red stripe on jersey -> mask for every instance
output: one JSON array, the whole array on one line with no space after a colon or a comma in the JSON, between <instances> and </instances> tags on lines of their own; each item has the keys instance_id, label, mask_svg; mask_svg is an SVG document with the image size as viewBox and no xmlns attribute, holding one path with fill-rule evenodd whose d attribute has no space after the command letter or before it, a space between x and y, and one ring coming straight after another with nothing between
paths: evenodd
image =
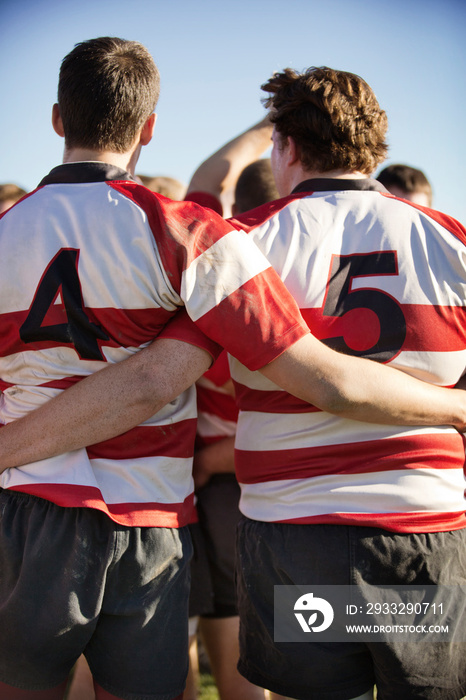
<instances>
[{"instance_id":1,"label":"red stripe on jersey","mask_svg":"<svg viewBox=\"0 0 466 700\"><path fill-rule=\"evenodd\" d=\"M272 451L250 451L235 449L236 472L239 483L250 484L289 479L306 479L333 474L360 474L421 468L444 469L462 469L464 465L464 443L462 435L449 433L442 435L410 435L381 440L368 441L313 447Z\"/></svg>"},{"instance_id":2,"label":"red stripe on jersey","mask_svg":"<svg viewBox=\"0 0 466 700\"><path fill-rule=\"evenodd\" d=\"M39 386L64 390L77 383L89 375L82 376L76 375L57 380L53 380L39 385Z\"/></svg>"},{"instance_id":3,"label":"red stripe on jersey","mask_svg":"<svg viewBox=\"0 0 466 700\"><path fill-rule=\"evenodd\" d=\"M233 397L228 394L224 394L218 391L199 386L197 388L197 405L199 413L208 413L228 421L237 422L238 416L238 408Z\"/></svg>"},{"instance_id":4,"label":"red stripe on jersey","mask_svg":"<svg viewBox=\"0 0 466 700\"><path fill-rule=\"evenodd\" d=\"M218 442L225 439L230 439L225 436L201 436L198 434L196 438L196 442L195 449L197 451L202 449L206 446Z\"/></svg>"},{"instance_id":5,"label":"red stripe on jersey","mask_svg":"<svg viewBox=\"0 0 466 700\"><path fill-rule=\"evenodd\" d=\"M312 405L293 396L284 391L269 391L252 389L234 381L236 401L239 409L245 411L254 411L268 413L286 414L301 413L320 412L320 410Z\"/></svg>"},{"instance_id":6,"label":"red stripe on jersey","mask_svg":"<svg viewBox=\"0 0 466 700\"><path fill-rule=\"evenodd\" d=\"M466 348L466 307L453 307L405 304L400 304L406 323L406 336L401 351L426 351L443 352L463 350ZM367 308L354 309L339 317L331 317L323 316L323 308L300 309L302 314L313 334L319 339L324 339L342 336L348 346L359 351L371 348L380 337L380 323L376 313Z\"/></svg>"},{"instance_id":7,"label":"red stripe on jersey","mask_svg":"<svg viewBox=\"0 0 466 700\"><path fill-rule=\"evenodd\" d=\"M76 375L57 380L54 380L33 386L39 386L49 388L53 388L57 389L64 390L77 383L89 375L80 376ZM4 390L11 387L16 386L14 385L0 380L0 390Z\"/></svg>"},{"instance_id":8,"label":"red stripe on jersey","mask_svg":"<svg viewBox=\"0 0 466 700\"><path fill-rule=\"evenodd\" d=\"M92 309L84 307L84 311L89 320L102 328L110 338L103 340L97 339L99 346L118 347L137 347L154 339L172 316L174 312L160 308L142 309ZM73 343L67 343L51 339L24 343L20 337L20 329L27 317L29 312L25 310L1 315L2 326L4 330L0 339L0 356L4 357L13 354L30 350L41 350L58 346L73 347ZM41 327L57 325L67 322L66 313L59 304L56 309L51 307L46 316L47 323Z\"/></svg>"},{"instance_id":9,"label":"red stripe on jersey","mask_svg":"<svg viewBox=\"0 0 466 700\"><path fill-rule=\"evenodd\" d=\"M412 512L408 513L337 513L326 515L311 516L274 522L294 524L327 524L346 525L366 527L375 527L394 532L424 533L429 532L451 531L466 528L466 516L464 510L459 512L439 513Z\"/></svg>"},{"instance_id":10,"label":"red stripe on jersey","mask_svg":"<svg viewBox=\"0 0 466 700\"><path fill-rule=\"evenodd\" d=\"M228 352L223 351L209 370L203 375L218 387L222 387L231 378L228 357Z\"/></svg>"},{"instance_id":11,"label":"red stripe on jersey","mask_svg":"<svg viewBox=\"0 0 466 700\"><path fill-rule=\"evenodd\" d=\"M115 522L126 526L139 527L183 527L192 521L192 517L194 505L194 495L190 494L182 503L133 503L107 504L103 501L101 493L96 487L63 484L41 483L18 486L11 490L34 495L52 502L61 507L78 507L93 508L104 513Z\"/></svg>"},{"instance_id":12,"label":"red stripe on jersey","mask_svg":"<svg viewBox=\"0 0 466 700\"><path fill-rule=\"evenodd\" d=\"M16 385L4 381L0 379L0 391L2 391L3 392L12 387Z\"/></svg>"},{"instance_id":13,"label":"red stripe on jersey","mask_svg":"<svg viewBox=\"0 0 466 700\"><path fill-rule=\"evenodd\" d=\"M197 419L188 419L167 425L157 426L139 426L119 436L91 446L86 449L90 459L111 459L118 460L160 456L179 458L191 458L193 454L197 423Z\"/></svg>"},{"instance_id":14,"label":"red stripe on jersey","mask_svg":"<svg viewBox=\"0 0 466 700\"><path fill-rule=\"evenodd\" d=\"M204 208L191 201L174 201L150 191L144 187L133 183L107 182L109 186L121 192L138 205L142 207L147 218L162 259L163 266L170 276L170 283L177 292L181 289L181 273L188 268L194 259L206 251L218 240L232 230L232 226L227 223L223 218L210 209Z\"/></svg>"},{"instance_id":15,"label":"red stripe on jersey","mask_svg":"<svg viewBox=\"0 0 466 700\"><path fill-rule=\"evenodd\" d=\"M264 272L254 277L200 318L196 323L206 334L224 347L243 364L251 370L258 370L277 357L290 346L309 332L300 314L295 301L290 295L283 293L284 287L276 272L271 268L267 268ZM255 317L251 317L251 307L254 303L261 312ZM240 315L244 326L244 333L238 333ZM267 309L268 316L266 318L263 309ZM231 333L226 332L226 328L231 328ZM217 322L220 316L223 323ZM258 352L257 347L263 348Z\"/></svg>"}]
</instances>

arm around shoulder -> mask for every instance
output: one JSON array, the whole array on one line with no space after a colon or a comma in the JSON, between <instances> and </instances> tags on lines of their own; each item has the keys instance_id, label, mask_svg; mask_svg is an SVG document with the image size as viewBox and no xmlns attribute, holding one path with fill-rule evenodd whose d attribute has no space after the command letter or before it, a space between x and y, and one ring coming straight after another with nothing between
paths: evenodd
<instances>
[{"instance_id":1,"label":"arm around shoulder","mask_svg":"<svg viewBox=\"0 0 466 700\"><path fill-rule=\"evenodd\" d=\"M111 365L82 380L25 417L3 426L0 432L0 472L10 468L61 454L102 441L123 433L146 420L190 386L210 367L213 358L205 349L177 340L167 339L156 340L149 346L123 362Z\"/></svg>"},{"instance_id":2,"label":"arm around shoulder","mask_svg":"<svg viewBox=\"0 0 466 700\"><path fill-rule=\"evenodd\" d=\"M341 354L329 348L309 334L299 340L276 359L260 370L267 377L287 391L325 411L347 418L372 423L396 425L451 425L462 431L466 425L466 391L438 387L419 380L401 371L370 360Z\"/></svg>"}]
</instances>

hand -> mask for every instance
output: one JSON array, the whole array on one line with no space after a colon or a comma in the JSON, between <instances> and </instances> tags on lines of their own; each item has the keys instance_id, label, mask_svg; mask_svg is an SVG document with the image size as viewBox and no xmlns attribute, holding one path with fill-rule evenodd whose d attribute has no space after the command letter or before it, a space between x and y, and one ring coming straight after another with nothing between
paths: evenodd
<instances>
[{"instance_id":1,"label":"hand","mask_svg":"<svg viewBox=\"0 0 466 700\"><path fill-rule=\"evenodd\" d=\"M214 442L199 450L194 454L193 471L193 477L196 490L207 484L210 479L214 474L235 472L234 457L234 437L227 437Z\"/></svg>"}]
</instances>

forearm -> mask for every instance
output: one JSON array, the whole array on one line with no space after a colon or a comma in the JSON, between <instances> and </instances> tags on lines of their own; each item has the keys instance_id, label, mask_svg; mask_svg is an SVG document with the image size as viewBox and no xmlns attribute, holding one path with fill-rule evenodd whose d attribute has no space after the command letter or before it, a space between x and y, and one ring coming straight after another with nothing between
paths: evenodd
<instances>
[{"instance_id":1,"label":"forearm","mask_svg":"<svg viewBox=\"0 0 466 700\"><path fill-rule=\"evenodd\" d=\"M124 362L112 365L88 377L26 416L5 426L0 429L0 473L6 469L60 454L105 440L123 433L149 418L191 385L209 368L212 358L206 351L183 342L168 339L157 341Z\"/></svg>"},{"instance_id":2,"label":"forearm","mask_svg":"<svg viewBox=\"0 0 466 700\"><path fill-rule=\"evenodd\" d=\"M193 471L194 480L196 488L201 488L215 474L235 473L235 468L234 451L235 437L229 437L217 441L207 446L196 452L194 456Z\"/></svg>"},{"instance_id":3,"label":"forearm","mask_svg":"<svg viewBox=\"0 0 466 700\"><path fill-rule=\"evenodd\" d=\"M263 374L287 391L325 411L348 418L373 423L399 425L452 425L460 429L466 425L466 392L458 390L441 388L417 380L405 373L378 363L334 352L310 335L299 341L279 357L261 370Z\"/></svg>"}]
</instances>

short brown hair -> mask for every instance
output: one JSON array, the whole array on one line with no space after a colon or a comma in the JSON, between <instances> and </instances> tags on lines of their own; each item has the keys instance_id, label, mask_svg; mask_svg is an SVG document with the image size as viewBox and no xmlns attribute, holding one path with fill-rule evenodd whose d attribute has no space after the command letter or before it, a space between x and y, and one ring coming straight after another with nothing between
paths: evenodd
<instances>
[{"instance_id":1,"label":"short brown hair","mask_svg":"<svg viewBox=\"0 0 466 700\"><path fill-rule=\"evenodd\" d=\"M270 163L270 159L261 159L253 162L244 168L239 177L235 189L235 205L238 213L243 213L275 199L279 197Z\"/></svg>"},{"instance_id":2,"label":"short brown hair","mask_svg":"<svg viewBox=\"0 0 466 700\"><path fill-rule=\"evenodd\" d=\"M393 186L407 194L411 194L417 192L422 192L426 194L429 201L429 207L432 203L432 187L428 179L422 170L403 164L391 164L382 170L379 174L376 179L388 189Z\"/></svg>"},{"instance_id":3,"label":"short brown hair","mask_svg":"<svg viewBox=\"0 0 466 700\"><path fill-rule=\"evenodd\" d=\"M15 184L11 183L0 184L0 202L10 201L15 202L22 198L27 192L22 188Z\"/></svg>"},{"instance_id":4,"label":"short brown hair","mask_svg":"<svg viewBox=\"0 0 466 700\"><path fill-rule=\"evenodd\" d=\"M281 138L292 137L299 149L301 161L305 169L323 172L338 170L371 174L386 157L388 147L385 140L388 125L386 114L380 107L370 86L360 76L324 67L310 67L301 74L287 67L283 72L274 74L261 88L271 96L263 101L271 111L271 120Z\"/></svg>"},{"instance_id":5,"label":"short brown hair","mask_svg":"<svg viewBox=\"0 0 466 700\"><path fill-rule=\"evenodd\" d=\"M58 100L67 146L124 153L129 149L139 130L154 110L159 96L159 73L149 52L141 43L113 37L102 37L79 43L62 61L58 87Z\"/></svg>"}]
</instances>

